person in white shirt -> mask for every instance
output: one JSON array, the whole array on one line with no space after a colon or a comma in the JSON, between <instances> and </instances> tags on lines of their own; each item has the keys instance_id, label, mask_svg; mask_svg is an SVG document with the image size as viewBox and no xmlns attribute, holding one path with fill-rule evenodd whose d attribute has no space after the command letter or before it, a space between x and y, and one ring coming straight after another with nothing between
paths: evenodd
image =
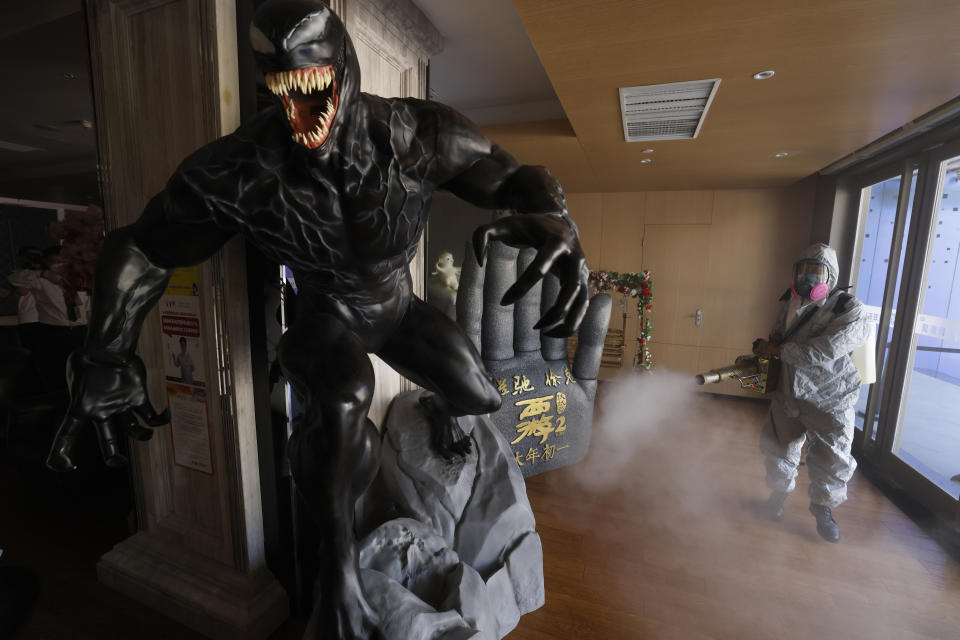
<instances>
[{"instance_id":1,"label":"person in white shirt","mask_svg":"<svg viewBox=\"0 0 960 640\"><path fill-rule=\"evenodd\" d=\"M181 372L181 381L185 384L190 385L194 385L193 373L195 366L191 356L187 350L187 339L184 337L180 337L179 342L181 350L179 354L171 354L174 366L180 368Z\"/></svg>"},{"instance_id":2,"label":"person in white shirt","mask_svg":"<svg viewBox=\"0 0 960 640\"><path fill-rule=\"evenodd\" d=\"M33 283L43 270L42 255L38 247L27 246L19 248L18 255L19 269L8 275L7 280L18 296L17 320L18 330L18 336L21 346L31 351L35 351L40 330L39 325L39 318L36 299L31 287Z\"/></svg>"},{"instance_id":3,"label":"person in white shirt","mask_svg":"<svg viewBox=\"0 0 960 640\"><path fill-rule=\"evenodd\" d=\"M18 288L18 292L29 292L35 303L37 321L35 334L29 338L31 350L34 354L34 361L42 377L44 390L48 391L66 389L65 370L66 360L70 353L82 345L85 335L86 326L75 310L68 307L60 273L61 263L58 256L58 247L52 247L42 252L44 260L39 269L24 269L7 279Z\"/></svg>"}]
</instances>

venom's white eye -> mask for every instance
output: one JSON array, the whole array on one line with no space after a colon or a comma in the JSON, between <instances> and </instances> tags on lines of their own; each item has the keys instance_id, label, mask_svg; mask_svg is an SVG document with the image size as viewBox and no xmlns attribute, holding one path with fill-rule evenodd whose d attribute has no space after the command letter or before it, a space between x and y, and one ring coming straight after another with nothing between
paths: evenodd
<instances>
[{"instance_id":1,"label":"venom's white eye","mask_svg":"<svg viewBox=\"0 0 960 640\"><path fill-rule=\"evenodd\" d=\"M276 52L274 45L260 29L253 25L250 26L250 39L253 49L257 52L263 54L275 54Z\"/></svg>"}]
</instances>

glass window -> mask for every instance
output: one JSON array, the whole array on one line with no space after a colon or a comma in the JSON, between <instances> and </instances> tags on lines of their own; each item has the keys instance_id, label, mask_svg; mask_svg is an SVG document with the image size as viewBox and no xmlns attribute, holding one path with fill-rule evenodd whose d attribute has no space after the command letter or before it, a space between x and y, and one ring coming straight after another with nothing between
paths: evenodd
<instances>
[{"instance_id":1,"label":"glass window","mask_svg":"<svg viewBox=\"0 0 960 640\"><path fill-rule=\"evenodd\" d=\"M893 449L895 454L940 487L955 495L960 487L960 417L955 409L960 405L960 274L957 254L960 248L960 155L942 163L940 169L941 191L938 195L932 242L922 282L922 307L918 315L911 350L912 367L905 380L902 418Z\"/></svg>"},{"instance_id":2,"label":"glass window","mask_svg":"<svg viewBox=\"0 0 960 640\"><path fill-rule=\"evenodd\" d=\"M866 209L866 220L863 233L861 259L854 293L864 304L876 335L876 342L884 344L882 364L875 384L862 387L857 406L856 427L862 430L865 422L868 396L872 389L877 396L873 418L874 427L878 421L881 404L881 394L889 360L889 353L896 316L905 253L908 243L905 235L897 265L897 276L895 282L891 319L886 332L880 331L879 324L890 263L890 256L897 223L896 219L902 178L898 176L864 188L861 195L861 210ZM904 230L909 229L918 172L912 171ZM872 437L876 437L876 429L872 429Z\"/></svg>"}]
</instances>

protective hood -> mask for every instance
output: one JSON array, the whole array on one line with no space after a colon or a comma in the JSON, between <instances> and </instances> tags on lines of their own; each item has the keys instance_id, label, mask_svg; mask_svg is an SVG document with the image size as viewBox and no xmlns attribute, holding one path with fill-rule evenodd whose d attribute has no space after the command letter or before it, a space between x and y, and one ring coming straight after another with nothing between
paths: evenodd
<instances>
[{"instance_id":1,"label":"protective hood","mask_svg":"<svg viewBox=\"0 0 960 640\"><path fill-rule=\"evenodd\" d=\"M804 262L818 262L827 265L829 272L827 283L832 291L835 289L838 281L839 267L837 256L835 250L826 244L818 243L808 246L794 264L798 264Z\"/></svg>"},{"instance_id":2,"label":"protective hood","mask_svg":"<svg viewBox=\"0 0 960 640\"><path fill-rule=\"evenodd\" d=\"M360 74L359 63L351 41L341 20L322 0L268 0L257 9L250 27L250 38L260 69L264 72L267 88L282 102L293 143L326 157L335 146L339 133L357 107L360 90Z\"/></svg>"}]
</instances>

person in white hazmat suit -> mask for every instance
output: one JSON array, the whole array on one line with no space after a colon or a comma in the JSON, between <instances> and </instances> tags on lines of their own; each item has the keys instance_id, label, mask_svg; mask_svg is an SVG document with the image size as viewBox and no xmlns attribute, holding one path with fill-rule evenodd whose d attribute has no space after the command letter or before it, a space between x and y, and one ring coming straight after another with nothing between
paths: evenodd
<instances>
[{"instance_id":1,"label":"person in white hazmat suit","mask_svg":"<svg viewBox=\"0 0 960 640\"><path fill-rule=\"evenodd\" d=\"M826 541L837 542L840 538L839 528L830 510L847 500L846 486L857 466L851 454L856 404L862 379L850 356L851 352L868 342L869 328L863 304L851 294L837 288L838 262L835 250L825 244L816 244L809 247L795 264L793 284L781 299L780 310L772 333L768 340L758 339L754 344L755 354L780 356L782 365L780 381L761 435L760 448L765 456L767 485L773 491L766 505L766 516L775 521L782 520L784 501L795 487L802 447L806 439L811 438L806 460L811 484L809 489L810 509L817 521L817 531Z\"/></svg>"}]
</instances>

